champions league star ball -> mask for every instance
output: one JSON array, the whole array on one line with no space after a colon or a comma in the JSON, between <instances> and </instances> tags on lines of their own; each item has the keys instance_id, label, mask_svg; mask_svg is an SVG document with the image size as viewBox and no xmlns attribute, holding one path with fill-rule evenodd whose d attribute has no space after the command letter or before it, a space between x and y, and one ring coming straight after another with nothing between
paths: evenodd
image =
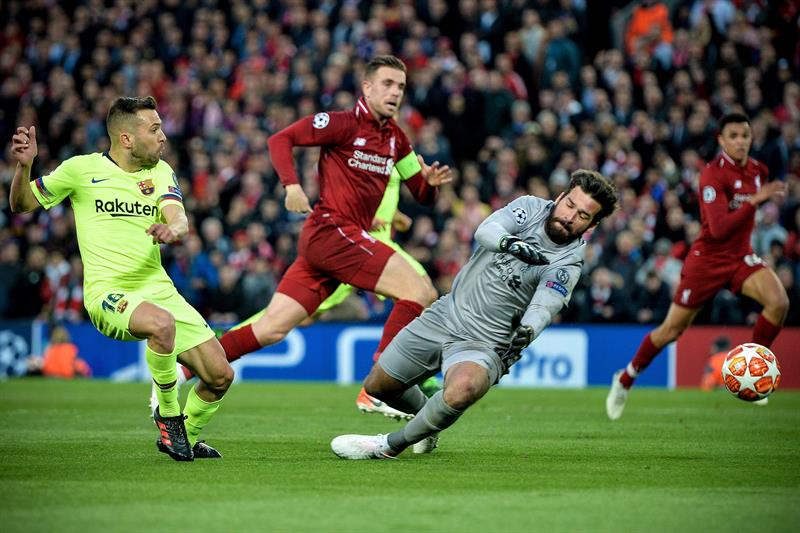
<instances>
[{"instance_id":1,"label":"champions league star ball","mask_svg":"<svg viewBox=\"0 0 800 533\"><path fill-rule=\"evenodd\" d=\"M753 343L746 343L736 347L729 352L723 363L721 372L726 389L740 399L747 401L756 401L767 397L780 386L781 374L780 365L775 355L766 347Z\"/></svg>"}]
</instances>

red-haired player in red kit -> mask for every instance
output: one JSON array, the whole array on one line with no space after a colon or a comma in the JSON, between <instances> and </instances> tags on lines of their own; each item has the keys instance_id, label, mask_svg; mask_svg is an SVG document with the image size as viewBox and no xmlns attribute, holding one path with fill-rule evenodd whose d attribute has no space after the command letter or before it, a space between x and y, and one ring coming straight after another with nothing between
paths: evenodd
<instances>
[{"instance_id":1,"label":"red-haired player in red kit","mask_svg":"<svg viewBox=\"0 0 800 533\"><path fill-rule=\"evenodd\" d=\"M367 63L362 84L363 94L352 111L321 113L303 118L271 136L268 142L272 162L286 191L285 205L289 211L309 214L298 242L298 256L283 277L263 316L253 323L226 333L220 340L230 362L262 347L279 342L296 326L305 320L342 282L389 297L396 302L386 322L376 356L384 349L396 334L437 298L436 290L401 255L369 234L375 213L382 199L393 167L420 204L432 204L436 196L436 187L453 179L450 168L435 162L429 167L414 152L407 137L393 119L399 109L406 85L406 69L402 61L393 56L376 56ZM321 146L319 161L320 198L313 211L296 175L292 153L294 146Z\"/></svg>"},{"instance_id":2,"label":"red-haired player in red kit","mask_svg":"<svg viewBox=\"0 0 800 533\"><path fill-rule=\"evenodd\" d=\"M626 368L615 372L606 402L608 418L615 420L621 417L629 391L635 379L652 361L665 346L677 339L692 322L704 304L713 298L719 290L726 288L751 298L764 306L753 329L752 342L769 347L780 331L789 307L787 294L777 276L753 251L750 243L757 207L771 198L785 195L785 184L779 181L767 182L768 172L766 166L748 156L752 140L749 117L741 113L731 113L720 119L718 139L722 152L706 166L700 177L700 211L702 228L700 235L691 248L682 269L680 282L665 320L645 337L634 357Z\"/></svg>"}]
</instances>

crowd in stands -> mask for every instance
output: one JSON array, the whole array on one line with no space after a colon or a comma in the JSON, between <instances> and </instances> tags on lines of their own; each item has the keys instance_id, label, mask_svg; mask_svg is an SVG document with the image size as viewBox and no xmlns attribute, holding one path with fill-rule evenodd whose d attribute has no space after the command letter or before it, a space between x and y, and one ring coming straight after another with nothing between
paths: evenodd
<instances>
[{"instance_id":1,"label":"crowd in stands","mask_svg":"<svg viewBox=\"0 0 800 533\"><path fill-rule=\"evenodd\" d=\"M212 321L235 322L264 307L294 255L302 218L284 210L284 192L270 162L266 138L304 114L353 107L365 61L375 54L394 53L408 65L408 89L398 119L422 157L454 166L455 183L442 189L434 208L419 207L405 192L399 208L414 219L411 230L395 238L426 267L442 293L474 250L473 232L486 215L524 193L555 199L577 167L597 169L616 183L622 207L590 235L583 278L562 320L656 323L664 317L687 249L699 232L698 179L704 164L716 155L716 121L727 111L742 110L752 118L753 156L767 164L771 177L789 182L787 198L760 208L753 241L756 252L774 268L792 299L788 325L800 325L800 34L798 4L790 0L607 1L565 0L317 0L234 0L219 3L208 0L8 0L0 16L0 137L7 146L16 125L37 126L40 152L33 173L46 174L69 156L108 149L104 118L111 101L120 95L154 95L170 145L164 157L178 173L192 232L180 245L162 247L165 268L185 298ZM0 318L42 318L56 322L87 319L82 306L82 269L69 205L30 214L12 214L6 202L14 165L8 151L0 162ZM755 318L756 305L724 291L700 316L700 322L744 324ZM297 151L297 168L311 201L318 195L315 148ZM384 317L387 305L368 294L336 317ZM615 33L613 21L624 21Z\"/></svg>"}]
</instances>

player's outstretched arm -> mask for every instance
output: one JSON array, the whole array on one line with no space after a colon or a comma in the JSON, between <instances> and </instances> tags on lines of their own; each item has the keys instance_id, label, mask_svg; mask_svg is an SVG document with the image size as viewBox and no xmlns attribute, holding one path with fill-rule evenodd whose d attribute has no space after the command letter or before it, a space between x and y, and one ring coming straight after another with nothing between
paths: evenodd
<instances>
[{"instance_id":1,"label":"player's outstretched arm","mask_svg":"<svg viewBox=\"0 0 800 533\"><path fill-rule=\"evenodd\" d=\"M524 198L518 198L506 206L493 212L480 224L475 233L475 239L484 248L493 252L509 252L509 247L514 241L508 239L514 236L522 230L527 220L530 207L526 206Z\"/></svg>"},{"instance_id":2,"label":"player's outstretched arm","mask_svg":"<svg viewBox=\"0 0 800 533\"><path fill-rule=\"evenodd\" d=\"M12 212L28 212L40 207L40 203L34 195L30 187L30 175L33 162L38 152L35 127L18 127L15 134L12 138L12 154L17 163L10 190L9 201Z\"/></svg>"},{"instance_id":3,"label":"player's outstretched arm","mask_svg":"<svg viewBox=\"0 0 800 533\"><path fill-rule=\"evenodd\" d=\"M153 243L163 243L168 244L173 243L179 240L188 233L188 220L182 206L174 204L168 204L163 207L162 211L166 224L152 224L145 233L153 237Z\"/></svg>"}]
</instances>

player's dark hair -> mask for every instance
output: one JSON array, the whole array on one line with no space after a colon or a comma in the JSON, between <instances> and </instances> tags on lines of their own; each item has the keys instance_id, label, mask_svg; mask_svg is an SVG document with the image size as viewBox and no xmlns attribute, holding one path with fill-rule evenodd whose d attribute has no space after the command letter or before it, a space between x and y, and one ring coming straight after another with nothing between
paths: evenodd
<instances>
[{"instance_id":1,"label":"player's dark hair","mask_svg":"<svg viewBox=\"0 0 800 533\"><path fill-rule=\"evenodd\" d=\"M157 106L156 99L152 96L144 97L119 97L114 100L108 112L106 122L108 132L117 131L120 122L132 118L138 110L147 109L156 110Z\"/></svg>"},{"instance_id":2,"label":"player's dark hair","mask_svg":"<svg viewBox=\"0 0 800 533\"><path fill-rule=\"evenodd\" d=\"M733 123L745 123L750 124L750 118L746 114L739 112L732 112L727 114L726 114L720 119L718 128L718 132L721 133L726 125Z\"/></svg>"},{"instance_id":3,"label":"player's dark hair","mask_svg":"<svg viewBox=\"0 0 800 533\"><path fill-rule=\"evenodd\" d=\"M601 205L601 209L594 217L592 221L593 225L598 223L604 218L614 212L618 204L618 198L615 186L599 172L585 169L579 169L572 173L568 186L564 193L565 195L574 188L579 187Z\"/></svg>"},{"instance_id":4,"label":"player's dark hair","mask_svg":"<svg viewBox=\"0 0 800 533\"><path fill-rule=\"evenodd\" d=\"M405 73L407 72L406 67L402 60L392 55L380 55L372 58L366 65L364 75L368 80L380 67L387 67L399 70Z\"/></svg>"}]
</instances>

